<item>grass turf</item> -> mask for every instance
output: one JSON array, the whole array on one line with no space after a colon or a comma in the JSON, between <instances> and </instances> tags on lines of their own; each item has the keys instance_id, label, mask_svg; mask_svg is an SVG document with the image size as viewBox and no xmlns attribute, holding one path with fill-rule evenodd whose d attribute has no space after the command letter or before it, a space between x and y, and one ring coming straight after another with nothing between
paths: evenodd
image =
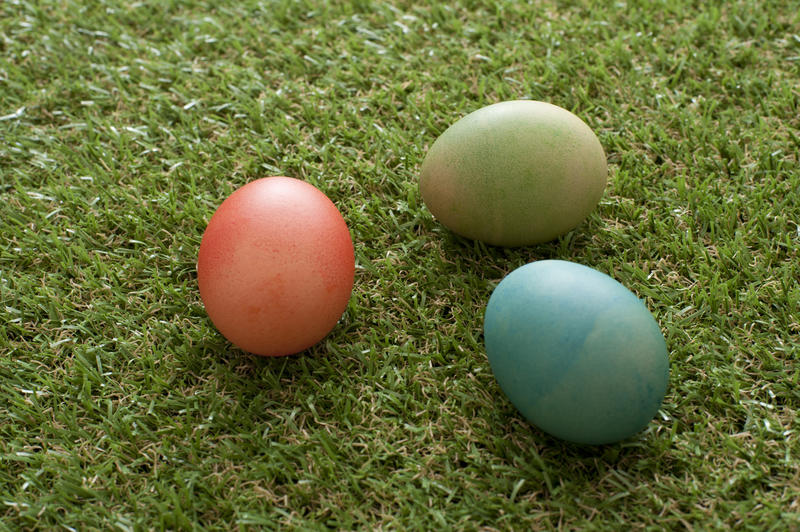
<instances>
[{"instance_id":1,"label":"grass turf","mask_svg":"<svg viewBox=\"0 0 800 532\"><path fill-rule=\"evenodd\" d=\"M0 528L87 530L315 528L366 529L687 528L795 529L800 526L798 247L800 243L800 2L596 1L332 2L288 1L33 2L8 0L0 9ZM662 411L645 432L621 444L592 448L562 443L530 427L503 397L490 372L482 341L482 314L492 289L506 273L527 262L548 257L576 261L609 273L643 298L663 328L671 356L671 381ZM197 294L194 262L205 222L228 193L250 180L272 174L292 175L317 185L340 207L352 231L358 266L354 295L340 325L325 341L302 356L267 360L237 351L213 330ZM417 173L427 147L452 121L484 105L515 97L546 100L574 111L596 131L610 158L609 184L601 204L582 226L552 243L527 248L499 249L454 237L431 217L417 193Z\"/></svg>"}]
</instances>

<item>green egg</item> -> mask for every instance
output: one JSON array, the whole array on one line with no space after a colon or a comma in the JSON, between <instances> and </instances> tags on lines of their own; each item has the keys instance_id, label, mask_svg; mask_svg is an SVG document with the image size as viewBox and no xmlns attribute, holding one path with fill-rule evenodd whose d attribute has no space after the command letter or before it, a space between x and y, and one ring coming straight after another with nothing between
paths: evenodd
<instances>
[{"instance_id":1,"label":"green egg","mask_svg":"<svg viewBox=\"0 0 800 532\"><path fill-rule=\"evenodd\" d=\"M490 105L469 114L452 125L431 146L421 166L420 189L424 201L433 215L443 224L457 234L498 246L522 246L549 241L577 227L599 203L606 184L607 166L605 153L596 135L581 119L561 107L540 101L516 100Z\"/></svg>"},{"instance_id":2,"label":"green egg","mask_svg":"<svg viewBox=\"0 0 800 532\"><path fill-rule=\"evenodd\" d=\"M492 293L485 312L484 333L487 354L494 375L504 393L530 423L561 439L584 444L606 444L629 438L645 428L657 413L667 389L669 374L669 361L665 340L657 323L643 302L633 293L606 274L576 263L558 260L542 260L520 267L504 278Z\"/></svg>"}]
</instances>

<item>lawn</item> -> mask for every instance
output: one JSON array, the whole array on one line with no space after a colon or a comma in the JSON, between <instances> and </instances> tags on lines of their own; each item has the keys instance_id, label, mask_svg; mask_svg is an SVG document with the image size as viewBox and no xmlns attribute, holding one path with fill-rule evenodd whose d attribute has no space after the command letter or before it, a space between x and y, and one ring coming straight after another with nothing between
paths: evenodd
<instances>
[{"instance_id":1,"label":"lawn","mask_svg":"<svg viewBox=\"0 0 800 532\"><path fill-rule=\"evenodd\" d=\"M359 529L363 530L692 529L797 530L800 526L800 67L800 2L651 0L601 1L438 1L170 0L160 1L0 1L0 530L151 530ZM492 290L508 272L530 261L554 258L575 261L609 274L642 298L662 328L670 354L670 383L661 411L643 433L617 444L594 447L564 443L529 425L503 395L491 372L483 343L483 313ZM333 200L349 225L356 252L356 280L350 304L337 327L322 343L298 356L265 359L235 349L213 328L198 295L195 265L202 232L215 208L237 187L268 175L287 175L313 183ZM545 100L575 112L597 133L609 159L609 183L599 205L581 226L552 242L523 248L491 247L455 236L433 218L418 193L419 168L428 147L451 123L482 106L509 99Z\"/></svg>"}]
</instances>

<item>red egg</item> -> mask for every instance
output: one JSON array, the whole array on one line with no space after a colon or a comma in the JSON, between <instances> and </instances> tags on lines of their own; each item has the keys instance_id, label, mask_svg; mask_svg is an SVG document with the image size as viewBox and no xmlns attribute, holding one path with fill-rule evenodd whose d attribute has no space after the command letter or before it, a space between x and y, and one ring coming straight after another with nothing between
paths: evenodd
<instances>
[{"instance_id":1,"label":"red egg","mask_svg":"<svg viewBox=\"0 0 800 532\"><path fill-rule=\"evenodd\" d=\"M354 250L348 228L341 214L326 195L309 183L289 177L269 177L256 180L239 188L224 201L213 215L203 235L197 262L199 292L211 321L228 340L243 350L263 356L277 356L298 353L319 342L333 329L347 306L354 282Z\"/></svg>"}]
</instances>

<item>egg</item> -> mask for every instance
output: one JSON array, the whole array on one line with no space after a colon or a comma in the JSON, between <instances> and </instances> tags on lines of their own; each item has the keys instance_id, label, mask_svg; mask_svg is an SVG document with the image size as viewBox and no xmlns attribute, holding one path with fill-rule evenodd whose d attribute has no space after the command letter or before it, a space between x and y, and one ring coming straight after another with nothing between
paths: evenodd
<instances>
[{"instance_id":1,"label":"egg","mask_svg":"<svg viewBox=\"0 0 800 532\"><path fill-rule=\"evenodd\" d=\"M434 217L456 234L497 246L523 246L549 241L577 227L598 204L606 185L607 167L605 152L596 135L581 119L563 108L542 101L516 100L493 104L470 113L453 124L432 143L421 165L419 185L422 198Z\"/></svg>"},{"instance_id":2,"label":"egg","mask_svg":"<svg viewBox=\"0 0 800 532\"><path fill-rule=\"evenodd\" d=\"M278 176L255 180L234 191L216 210L205 229L198 253L197 270L199 292L210 319L223 336L241 349L258 355L275 356L298 353L319 342L334 328L346 308L353 288L355 267L354 250L349 230L339 210L325 194L311 184L294 178Z\"/></svg>"},{"instance_id":3,"label":"egg","mask_svg":"<svg viewBox=\"0 0 800 532\"><path fill-rule=\"evenodd\" d=\"M633 436L646 427L657 413L667 389L669 374L669 362L665 340L656 321L645 305L637 296L611 277L589 267L568 261L543 260L527 264L513 271L502 280L492 293L485 312L484 327L485 346L493 374L504 393L529 422L553 436L576 443L591 444L613 443Z\"/></svg>"}]
</instances>

